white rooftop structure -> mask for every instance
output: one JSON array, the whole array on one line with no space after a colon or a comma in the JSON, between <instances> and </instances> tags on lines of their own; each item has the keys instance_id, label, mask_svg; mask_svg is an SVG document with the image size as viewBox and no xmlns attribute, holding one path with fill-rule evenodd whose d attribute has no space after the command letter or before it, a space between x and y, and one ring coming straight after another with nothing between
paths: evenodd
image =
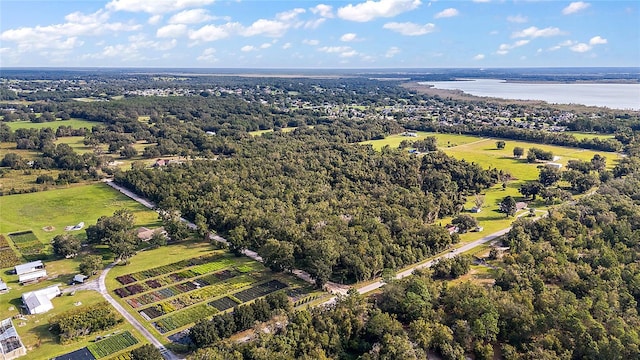
<instances>
[{"instance_id":1,"label":"white rooftop structure","mask_svg":"<svg viewBox=\"0 0 640 360\"><path fill-rule=\"evenodd\" d=\"M26 273L35 271L44 268L44 265L41 260L31 262L27 263L18 265L15 266L15 271L17 275L25 274Z\"/></svg>"},{"instance_id":2,"label":"white rooftop structure","mask_svg":"<svg viewBox=\"0 0 640 360\"><path fill-rule=\"evenodd\" d=\"M27 352L10 318L0 321L0 354L3 360L11 360L27 354Z\"/></svg>"},{"instance_id":3,"label":"white rooftop structure","mask_svg":"<svg viewBox=\"0 0 640 360\"><path fill-rule=\"evenodd\" d=\"M29 314L41 314L53 309L53 305L50 300L61 294L61 292L57 284L49 287L38 290L25 293L21 296L24 304L27 308Z\"/></svg>"}]
</instances>

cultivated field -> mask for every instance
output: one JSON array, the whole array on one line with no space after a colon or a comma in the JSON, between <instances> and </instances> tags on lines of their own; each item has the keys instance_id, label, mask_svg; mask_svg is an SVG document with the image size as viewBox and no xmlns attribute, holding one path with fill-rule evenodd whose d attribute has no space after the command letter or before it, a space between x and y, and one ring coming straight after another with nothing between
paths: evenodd
<instances>
[{"instance_id":1,"label":"cultivated field","mask_svg":"<svg viewBox=\"0 0 640 360\"><path fill-rule=\"evenodd\" d=\"M462 145L480 140L482 138L472 136L453 134L440 134L418 131L420 132L415 132L418 137L403 136L405 135L397 134L388 136L384 139L365 141L360 144L371 144L375 150L381 150L384 146L388 146L392 148L398 148L402 140L411 141L421 140L428 136L432 136L437 135L437 142L439 147L445 148Z\"/></svg>"},{"instance_id":2,"label":"cultivated field","mask_svg":"<svg viewBox=\"0 0 640 360\"><path fill-rule=\"evenodd\" d=\"M129 265L115 267L108 275L107 286L117 300L161 341L168 342L166 337L190 327L199 319L206 318L279 290L287 291L293 301L305 302L305 298L319 295L309 285L287 275L272 273L261 264L246 257L237 257L225 251L212 249L210 244L193 242L188 242L140 253L132 258Z\"/></svg>"}]
</instances>

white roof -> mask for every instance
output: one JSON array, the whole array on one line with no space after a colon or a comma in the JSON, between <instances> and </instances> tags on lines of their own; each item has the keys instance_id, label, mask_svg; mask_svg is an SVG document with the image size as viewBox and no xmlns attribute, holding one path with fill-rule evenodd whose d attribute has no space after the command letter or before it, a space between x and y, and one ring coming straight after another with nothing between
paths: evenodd
<instances>
[{"instance_id":1,"label":"white roof","mask_svg":"<svg viewBox=\"0 0 640 360\"><path fill-rule=\"evenodd\" d=\"M47 273L45 269L40 269L35 271L24 273L20 275L19 276L19 282L26 282L32 280L33 280L47 276Z\"/></svg>"},{"instance_id":2,"label":"white roof","mask_svg":"<svg viewBox=\"0 0 640 360\"><path fill-rule=\"evenodd\" d=\"M50 300L60 294L59 286L54 285L49 287L38 290L25 293L21 296L24 303L32 314L36 312L40 307L44 307L46 311L53 308L53 306Z\"/></svg>"},{"instance_id":3,"label":"white roof","mask_svg":"<svg viewBox=\"0 0 640 360\"><path fill-rule=\"evenodd\" d=\"M17 275L21 275L21 274L33 271L33 269L39 267L43 267L44 265L41 260L36 260L38 261L35 261L15 266L15 270Z\"/></svg>"},{"instance_id":4,"label":"white roof","mask_svg":"<svg viewBox=\"0 0 640 360\"><path fill-rule=\"evenodd\" d=\"M88 277L82 274L78 274L74 276L73 280L77 282L82 282L86 279L88 278Z\"/></svg>"}]
</instances>

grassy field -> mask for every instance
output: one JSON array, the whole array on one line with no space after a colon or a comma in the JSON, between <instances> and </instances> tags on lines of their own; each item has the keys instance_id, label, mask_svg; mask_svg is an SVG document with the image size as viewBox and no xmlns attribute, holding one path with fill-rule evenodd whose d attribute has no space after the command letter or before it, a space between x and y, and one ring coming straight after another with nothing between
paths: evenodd
<instances>
[{"instance_id":1,"label":"grassy field","mask_svg":"<svg viewBox=\"0 0 640 360\"><path fill-rule=\"evenodd\" d=\"M0 233L6 234L12 232L26 230L32 230L39 239L46 242L50 241L54 236L65 232L63 227L84 222L86 226L94 224L100 216L113 214L115 210L125 208L132 211L139 226L157 226L159 223L157 214L106 185L107 184L97 184L26 194L12 195L0 197L0 207L2 214L0 218ZM54 226L55 230L48 232L42 229L47 226ZM77 231L79 235L84 235L84 231Z\"/></svg>"},{"instance_id":2,"label":"grassy field","mask_svg":"<svg viewBox=\"0 0 640 360\"><path fill-rule=\"evenodd\" d=\"M565 133L570 134L580 140L585 138L590 139L594 138L605 139L611 139L615 137L613 134L601 134L593 133L573 132L567 132Z\"/></svg>"},{"instance_id":3,"label":"grassy field","mask_svg":"<svg viewBox=\"0 0 640 360\"><path fill-rule=\"evenodd\" d=\"M462 145L476 141L480 139L479 137L454 134L444 134L425 132L414 132L419 136L415 137L410 137L399 134L387 136L385 139L365 141L360 144L371 144L375 150L379 150L386 146L393 148L397 148L403 140L412 141L423 139L428 136L436 136L438 145L439 147L444 148Z\"/></svg>"},{"instance_id":4,"label":"grassy field","mask_svg":"<svg viewBox=\"0 0 640 360\"><path fill-rule=\"evenodd\" d=\"M525 149L525 154L529 148L534 147L553 152L554 156L559 157L553 161L565 165L570 160L589 160L596 154L601 154L607 158L607 167L612 168L621 155L616 153L601 152L576 148L547 145L511 140L504 140L506 144L505 149L496 149L496 139L464 135L418 132L418 139L428 136L436 136L440 148L446 153L459 159L479 164L482 168L497 168L512 174L512 180L507 182L507 187L503 188L501 183L497 184L483 193L485 201L481 212L470 214L475 217L484 228L483 232L469 232L460 236L462 243L473 241L482 237L510 226L514 218L508 218L498 211L498 205L505 196L513 196L519 201L522 197L518 190L524 182L537 179L539 171L536 164L527 163L526 159L514 159L513 154L513 147L521 147ZM376 149L380 149L385 146L397 147L403 139L417 139L398 135L394 135L381 140L366 141L362 144L370 144ZM538 200L529 204L530 207L543 210L548 208L542 201ZM474 197L468 197L468 201L465 205L465 209L471 209L474 205ZM452 218L442 218L437 223L444 225L450 222Z\"/></svg>"},{"instance_id":5,"label":"grassy field","mask_svg":"<svg viewBox=\"0 0 640 360\"><path fill-rule=\"evenodd\" d=\"M128 330L140 341L145 340L129 323L125 322L107 331L94 334L79 341L61 346L49 330L49 318L74 308L78 302L82 306L91 305L105 300L94 291L77 291L74 296L65 295L52 299L54 309L44 314L29 315L13 320L15 326L28 352L24 359L48 359L86 346L98 336L120 331ZM22 303L20 298L22 293L50 285L42 283L38 285L16 289L12 289L9 293L0 295L0 318L5 319L19 314L19 307Z\"/></svg>"},{"instance_id":6,"label":"grassy field","mask_svg":"<svg viewBox=\"0 0 640 360\"><path fill-rule=\"evenodd\" d=\"M51 128L55 130L62 126L70 126L75 129L84 128L90 129L95 126L101 123L98 123L75 118L67 120L59 120L51 122L36 123L28 121L6 122L10 129L14 131L17 129L22 128L40 129L45 128Z\"/></svg>"},{"instance_id":7,"label":"grassy field","mask_svg":"<svg viewBox=\"0 0 640 360\"><path fill-rule=\"evenodd\" d=\"M249 132L250 135L253 136L259 136L266 133L270 133L274 131L273 129L269 129L265 130L258 130ZM281 128L281 131L284 133L291 132L297 128L298 127L287 127L285 128Z\"/></svg>"}]
</instances>

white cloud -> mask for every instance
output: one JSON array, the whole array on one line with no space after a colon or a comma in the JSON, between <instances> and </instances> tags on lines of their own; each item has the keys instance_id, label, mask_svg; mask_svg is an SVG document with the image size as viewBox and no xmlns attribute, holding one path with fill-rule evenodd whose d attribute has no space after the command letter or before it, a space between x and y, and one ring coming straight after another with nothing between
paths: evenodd
<instances>
[{"instance_id":1,"label":"white cloud","mask_svg":"<svg viewBox=\"0 0 640 360\"><path fill-rule=\"evenodd\" d=\"M486 57L485 56L484 54L478 54L474 56L473 59L476 60L482 60Z\"/></svg>"},{"instance_id":2,"label":"white cloud","mask_svg":"<svg viewBox=\"0 0 640 360\"><path fill-rule=\"evenodd\" d=\"M571 3L566 7L562 10L562 14L567 15L573 14L580 11L590 7L590 4L582 1L577 1L579 2L573 2Z\"/></svg>"},{"instance_id":3,"label":"white cloud","mask_svg":"<svg viewBox=\"0 0 640 360\"><path fill-rule=\"evenodd\" d=\"M283 43L282 49L286 49L284 50L291 48L292 46L293 45L289 42L288 42L284 44Z\"/></svg>"},{"instance_id":4,"label":"white cloud","mask_svg":"<svg viewBox=\"0 0 640 360\"><path fill-rule=\"evenodd\" d=\"M305 13L305 9L299 8L294 8L296 9L276 14L276 18L281 21L291 21L296 19L299 14Z\"/></svg>"},{"instance_id":5,"label":"white cloud","mask_svg":"<svg viewBox=\"0 0 640 360\"><path fill-rule=\"evenodd\" d=\"M415 36L424 35L433 32L436 28L434 24L429 23L422 25L409 22L402 23L394 22L383 24L383 28L394 31L406 36Z\"/></svg>"},{"instance_id":6,"label":"white cloud","mask_svg":"<svg viewBox=\"0 0 640 360\"><path fill-rule=\"evenodd\" d=\"M492 0L472 0L473 2L478 3L488 3Z\"/></svg>"},{"instance_id":7,"label":"white cloud","mask_svg":"<svg viewBox=\"0 0 640 360\"><path fill-rule=\"evenodd\" d=\"M198 61L215 62L219 60L215 57L216 49L214 48L206 48L201 55L197 57Z\"/></svg>"},{"instance_id":8,"label":"white cloud","mask_svg":"<svg viewBox=\"0 0 640 360\"><path fill-rule=\"evenodd\" d=\"M173 24L194 24L203 22L208 21L214 19L214 17L208 14L208 11L204 9L192 9L183 11L172 16L168 21L168 23Z\"/></svg>"},{"instance_id":9,"label":"white cloud","mask_svg":"<svg viewBox=\"0 0 640 360\"><path fill-rule=\"evenodd\" d=\"M319 44L319 41L315 39L305 39L301 42L304 44L308 45L315 46Z\"/></svg>"},{"instance_id":10,"label":"white cloud","mask_svg":"<svg viewBox=\"0 0 640 360\"><path fill-rule=\"evenodd\" d=\"M219 26L215 25L205 25L199 29L190 31L188 36L190 40L201 41L214 41L226 38L232 34L241 30L243 25L235 22L233 23L227 23L223 25Z\"/></svg>"},{"instance_id":11,"label":"white cloud","mask_svg":"<svg viewBox=\"0 0 640 360\"><path fill-rule=\"evenodd\" d=\"M317 18L319 19L311 20L310 20L304 23L304 28L309 29L315 29L317 28L326 21L326 18Z\"/></svg>"},{"instance_id":12,"label":"white cloud","mask_svg":"<svg viewBox=\"0 0 640 360\"><path fill-rule=\"evenodd\" d=\"M595 45L606 44L608 43L607 39L605 39L599 36L594 36L596 37L592 37L589 42L590 45Z\"/></svg>"},{"instance_id":13,"label":"white cloud","mask_svg":"<svg viewBox=\"0 0 640 360\"><path fill-rule=\"evenodd\" d=\"M507 17L507 21L513 23L526 23L528 20L528 18L519 14L514 16L509 16Z\"/></svg>"},{"instance_id":14,"label":"white cloud","mask_svg":"<svg viewBox=\"0 0 640 360\"><path fill-rule=\"evenodd\" d=\"M150 17L147 22L152 25L158 24L162 19L162 15L154 15Z\"/></svg>"},{"instance_id":15,"label":"white cloud","mask_svg":"<svg viewBox=\"0 0 640 360\"><path fill-rule=\"evenodd\" d=\"M266 49L271 47L273 45L270 43L264 43L260 45L261 50L262 49Z\"/></svg>"},{"instance_id":16,"label":"white cloud","mask_svg":"<svg viewBox=\"0 0 640 360\"><path fill-rule=\"evenodd\" d=\"M246 52L256 51L258 49L255 47L250 45L246 45L241 48L241 51Z\"/></svg>"},{"instance_id":17,"label":"white cloud","mask_svg":"<svg viewBox=\"0 0 640 360\"><path fill-rule=\"evenodd\" d=\"M318 48L318 51L329 53L341 53L348 52L352 50L351 47L347 46L326 46Z\"/></svg>"},{"instance_id":18,"label":"white cloud","mask_svg":"<svg viewBox=\"0 0 640 360\"><path fill-rule=\"evenodd\" d=\"M285 34L288 29L289 29L290 25L286 23L279 21L273 20L259 19L253 23L253 24L242 31L242 36L250 36L261 35L271 37L279 37Z\"/></svg>"},{"instance_id":19,"label":"white cloud","mask_svg":"<svg viewBox=\"0 0 640 360\"><path fill-rule=\"evenodd\" d=\"M589 45L584 43L578 43L570 47L571 52L572 51L581 53L586 52L592 49L592 46Z\"/></svg>"},{"instance_id":20,"label":"white cloud","mask_svg":"<svg viewBox=\"0 0 640 360\"><path fill-rule=\"evenodd\" d=\"M550 51L555 51L560 49L564 47L568 47L573 45L577 42L570 40L566 40L548 49Z\"/></svg>"},{"instance_id":21,"label":"white cloud","mask_svg":"<svg viewBox=\"0 0 640 360\"><path fill-rule=\"evenodd\" d=\"M388 49L385 55L385 57L390 58L394 57L396 55L402 51L397 47L393 46Z\"/></svg>"},{"instance_id":22,"label":"white cloud","mask_svg":"<svg viewBox=\"0 0 640 360\"><path fill-rule=\"evenodd\" d=\"M320 4L310 9L310 11L314 14L318 14L323 17L328 18L333 18L334 16L332 10L332 6L324 4Z\"/></svg>"},{"instance_id":23,"label":"white cloud","mask_svg":"<svg viewBox=\"0 0 640 360\"><path fill-rule=\"evenodd\" d=\"M66 23L32 27L24 27L6 30L0 34L0 41L9 41L17 43L18 47L18 51L22 52L37 49L58 49L66 50L83 45L84 41L80 40L79 37L84 36L95 36L107 33L114 33L139 30L141 26L133 23L123 23L119 22L109 23L109 13L102 10L89 14L85 14L78 12L71 13L65 16Z\"/></svg>"},{"instance_id":24,"label":"white cloud","mask_svg":"<svg viewBox=\"0 0 640 360\"><path fill-rule=\"evenodd\" d=\"M441 18L445 18L454 17L458 15L459 15L459 11L457 9L453 8L448 8L438 13L434 16L436 19Z\"/></svg>"},{"instance_id":25,"label":"white cloud","mask_svg":"<svg viewBox=\"0 0 640 360\"><path fill-rule=\"evenodd\" d=\"M357 40L357 35L354 33L344 33L340 38L341 41L345 42L349 42Z\"/></svg>"},{"instance_id":26,"label":"white cloud","mask_svg":"<svg viewBox=\"0 0 640 360\"><path fill-rule=\"evenodd\" d=\"M96 58L100 59L109 58L118 58L118 60L131 61L138 61L146 59L145 55L149 50L166 51L171 49L177 45L177 41L173 39L170 41L154 41L146 39L145 35L139 34L140 35L129 36L129 44L124 44L108 45L103 48L102 52L98 53L85 55L85 58Z\"/></svg>"},{"instance_id":27,"label":"white cloud","mask_svg":"<svg viewBox=\"0 0 640 360\"><path fill-rule=\"evenodd\" d=\"M524 40L519 40L512 44L501 44L496 52L497 54L502 55L506 55L511 50L515 48L523 46L529 43L530 41L531 40L522 39Z\"/></svg>"},{"instance_id":28,"label":"white cloud","mask_svg":"<svg viewBox=\"0 0 640 360\"><path fill-rule=\"evenodd\" d=\"M341 19L359 22L367 22L377 18L386 18L393 17L402 13L416 9L421 4L421 0L382 0L378 1L368 0L364 2L356 5L349 4L338 9L337 14Z\"/></svg>"},{"instance_id":29,"label":"white cloud","mask_svg":"<svg viewBox=\"0 0 640 360\"><path fill-rule=\"evenodd\" d=\"M183 24L170 24L159 28L156 32L156 37L167 38L173 38L178 37L184 35L187 31L187 26Z\"/></svg>"},{"instance_id":30,"label":"white cloud","mask_svg":"<svg viewBox=\"0 0 640 360\"><path fill-rule=\"evenodd\" d=\"M354 50L351 50L343 52L338 56L343 57L352 57L358 55L358 52Z\"/></svg>"},{"instance_id":31,"label":"white cloud","mask_svg":"<svg viewBox=\"0 0 640 360\"><path fill-rule=\"evenodd\" d=\"M113 0L106 5L107 10L117 11L144 12L155 14L160 14L184 9L192 7L198 7L212 3L216 0Z\"/></svg>"},{"instance_id":32,"label":"white cloud","mask_svg":"<svg viewBox=\"0 0 640 360\"><path fill-rule=\"evenodd\" d=\"M534 26L525 29L521 31L514 32L511 37L514 38L531 38L546 37L550 37L560 35L564 33L557 27L549 27L542 29L540 29Z\"/></svg>"}]
</instances>

